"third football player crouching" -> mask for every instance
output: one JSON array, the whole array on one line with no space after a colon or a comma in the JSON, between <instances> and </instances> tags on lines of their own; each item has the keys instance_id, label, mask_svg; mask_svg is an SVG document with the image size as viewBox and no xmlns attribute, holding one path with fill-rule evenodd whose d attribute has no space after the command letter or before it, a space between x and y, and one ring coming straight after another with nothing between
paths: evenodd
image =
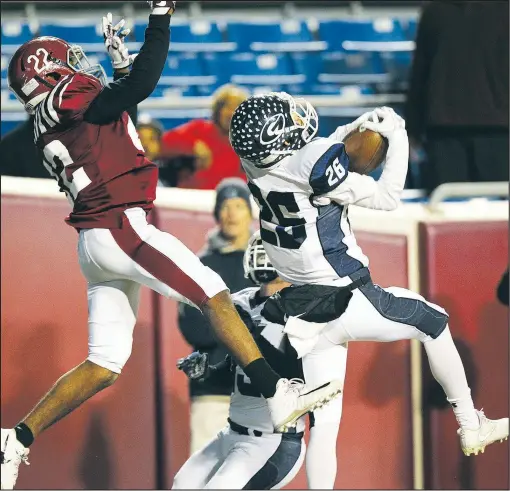
<instances>
[{"instance_id":1,"label":"third football player crouching","mask_svg":"<svg viewBox=\"0 0 510 491\"><path fill-rule=\"evenodd\" d=\"M299 471L305 457L305 443L303 437L305 425L304 416L299 420L295 429L283 434L274 432L267 402L255 388L239 365L235 369L235 383L230 405L228 424L214 439L190 457L177 474L172 489L280 489L291 481ZM272 367L295 384L296 390L300 389L303 368L301 363L283 331L283 325L267 322L261 314L268 297L290 285L279 278L274 268L268 260L258 231L252 237L245 255L244 264L245 274L260 286L245 289L233 295L233 301L245 323L249 326L260 349ZM331 435L333 456L336 448L336 439L342 406L340 396L314 412L310 419L313 423L310 433L310 449L306 455L308 479L311 489L332 488L336 474L336 461L333 469L324 469L328 475L327 483L317 475L324 468L317 464L322 460L324 448L317 440L325 441L323 437L325 427ZM209 366L206 354L195 352L178 362L178 366L192 379L212 378L220 371L231 370L231 363L228 359L218 365ZM339 378L339 372L345 373L347 347L336 347L334 354L336 362L331 364L327 359L323 367L320 380L314 380L314 384L327 382ZM341 370L336 370L339 360L343 360Z\"/></svg>"}]
</instances>

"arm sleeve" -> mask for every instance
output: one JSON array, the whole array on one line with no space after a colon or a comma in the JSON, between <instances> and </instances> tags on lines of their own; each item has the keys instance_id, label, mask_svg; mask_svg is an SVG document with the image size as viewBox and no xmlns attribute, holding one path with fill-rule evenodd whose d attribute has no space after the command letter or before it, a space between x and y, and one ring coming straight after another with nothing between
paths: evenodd
<instances>
[{"instance_id":1,"label":"arm sleeve","mask_svg":"<svg viewBox=\"0 0 510 491\"><path fill-rule=\"evenodd\" d=\"M314 204L321 205L324 198L332 200L342 205L353 204L364 207L379 210L393 210L398 207L407 175L409 155L409 144L406 130L400 130L394 132L388 140L389 145L385 164L379 180L375 181L372 177L351 172L347 173L344 179L332 190L323 194L318 198L314 198Z\"/></svg>"},{"instance_id":2,"label":"arm sleeve","mask_svg":"<svg viewBox=\"0 0 510 491\"><path fill-rule=\"evenodd\" d=\"M136 127L137 123L138 109L138 107L135 103L135 105L127 109L127 112L135 127ZM122 78L128 74L116 72L115 70L113 77L114 82Z\"/></svg>"},{"instance_id":3,"label":"arm sleeve","mask_svg":"<svg viewBox=\"0 0 510 491\"><path fill-rule=\"evenodd\" d=\"M197 309L185 304L180 304L179 308L178 323L179 329L187 342L195 349L207 349L217 347L218 341L205 316ZM236 308L242 320L247 326L253 334L255 327L250 315L242 307L235 305Z\"/></svg>"},{"instance_id":4,"label":"arm sleeve","mask_svg":"<svg viewBox=\"0 0 510 491\"><path fill-rule=\"evenodd\" d=\"M425 128L426 122L426 111L427 91L430 68L434 50L435 36L431 31L433 22L435 22L434 15L441 15L438 13L434 13L435 6L431 4L424 9L419 21L416 39L416 43L410 75L410 81L408 95L405 110L405 115L407 130L410 136L420 140Z\"/></svg>"},{"instance_id":5,"label":"arm sleeve","mask_svg":"<svg viewBox=\"0 0 510 491\"><path fill-rule=\"evenodd\" d=\"M130 73L105 87L90 105L85 115L85 121L94 124L105 124L119 118L122 113L147 98L154 90L159 80L167 59L170 39L170 15L150 15L148 27L145 32L145 41L138 55L134 61Z\"/></svg>"}]
</instances>

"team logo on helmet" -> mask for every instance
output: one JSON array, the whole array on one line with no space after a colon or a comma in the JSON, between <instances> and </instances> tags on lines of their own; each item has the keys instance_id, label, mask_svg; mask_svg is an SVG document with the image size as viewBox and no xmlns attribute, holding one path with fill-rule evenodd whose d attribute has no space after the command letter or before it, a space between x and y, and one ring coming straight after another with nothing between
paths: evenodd
<instances>
[{"instance_id":1,"label":"team logo on helmet","mask_svg":"<svg viewBox=\"0 0 510 491\"><path fill-rule=\"evenodd\" d=\"M282 113L278 113L267 120L261 132L260 136L260 140L261 144L265 145L269 145L277 140L285 131L285 117Z\"/></svg>"}]
</instances>

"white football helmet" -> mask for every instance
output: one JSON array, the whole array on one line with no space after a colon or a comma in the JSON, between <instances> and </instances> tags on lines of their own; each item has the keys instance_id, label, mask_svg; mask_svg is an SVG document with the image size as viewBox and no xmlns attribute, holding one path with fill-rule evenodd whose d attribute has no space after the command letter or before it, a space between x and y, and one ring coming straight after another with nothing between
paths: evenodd
<instances>
[{"instance_id":1,"label":"white football helmet","mask_svg":"<svg viewBox=\"0 0 510 491\"><path fill-rule=\"evenodd\" d=\"M243 262L245 277L250 279L257 285L269 283L278 277L277 272L270 262L263 245L259 230L252 235L249 241L248 246L245 252Z\"/></svg>"}]
</instances>

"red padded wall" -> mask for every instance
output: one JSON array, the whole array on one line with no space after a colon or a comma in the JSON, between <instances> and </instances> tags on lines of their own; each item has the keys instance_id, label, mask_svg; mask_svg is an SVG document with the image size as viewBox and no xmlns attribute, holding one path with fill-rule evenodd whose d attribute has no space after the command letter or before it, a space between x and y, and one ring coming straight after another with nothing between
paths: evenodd
<instances>
[{"instance_id":1,"label":"red padded wall","mask_svg":"<svg viewBox=\"0 0 510 491\"><path fill-rule=\"evenodd\" d=\"M187 458L189 453L190 435L189 425L190 419L188 384L186 376L175 367L178 359L189 354L192 350L180 333L177 323L177 302L157 296L159 304L158 309L160 321L158 336L161 361L161 390L160 399L162 403L164 445L163 466L163 487L169 489L172 485L174 476ZM214 220L210 214L164 209L158 209L157 221L159 228L176 236L191 250L196 253L203 247L206 232L214 226Z\"/></svg>"},{"instance_id":2,"label":"red padded wall","mask_svg":"<svg viewBox=\"0 0 510 491\"><path fill-rule=\"evenodd\" d=\"M80 272L77 260L77 233L62 221L68 212L68 202L59 200L13 197L2 195L1 208L2 241L1 256L1 417L2 427L13 427L60 376L84 360L87 355L87 306L86 283ZM156 483L155 440L154 341L150 292L144 291L140 309L139 322L135 329L133 354L116 384L93 398L40 436L32 447L29 467L21 466L17 489L154 489Z\"/></svg>"},{"instance_id":3,"label":"red padded wall","mask_svg":"<svg viewBox=\"0 0 510 491\"><path fill-rule=\"evenodd\" d=\"M504 271L508 265L508 222L466 222L457 223L422 224L420 228L422 287L423 294L432 301L443 306L450 315L450 327L464 362L474 397L476 407L483 408L490 419L509 415L509 341L508 308L498 303L496 296L496 288ZM509 452L508 441L489 446L483 455L466 457L461 453L456 433L457 425L450 408L434 408L430 399L425 399L428 427L425 435L427 443L427 456L425 460L429 465L427 489L509 489ZM431 382L430 371L426 365L424 370L426 391Z\"/></svg>"},{"instance_id":4,"label":"red padded wall","mask_svg":"<svg viewBox=\"0 0 510 491\"><path fill-rule=\"evenodd\" d=\"M144 289L133 353L119 381L43 434L33 446L30 467L21 467L19 489L153 489L157 484L158 465L163 487L170 488L175 474L189 453L189 398L186 378L175 367L176 359L191 352L176 326L177 304ZM87 356L87 321L86 284L77 266L76 233L62 221L68 210L66 201L8 196L2 195L2 320L1 325L2 427L14 425L59 377ZM495 299L495 288L507 263L507 223L479 223L423 225L421 229L423 294L450 311L453 335L463 338L462 350L471 354L476 374L475 399L492 417L508 415L508 310ZM336 487L346 489L408 489L412 487L412 429L410 399L410 357L408 341L389 344L351 343L346 383L344 413L338 443L339 469ZM426 437L430 480L426 485L435 489L508 488L508 444L495 446L482 455L468 460L460 456L453 417L448 411L428 408ZM357 232L358 241L371 260L372 279L382 286L407 286L407 240L402 236ZM206 233L215 223L209 214L159 209L159 227L177 236L195 253L203 246ZM157 399L160 403L162 455L156 442ZM288 489L306 489L304 467Z\"/></svg>"}]
</instances>

